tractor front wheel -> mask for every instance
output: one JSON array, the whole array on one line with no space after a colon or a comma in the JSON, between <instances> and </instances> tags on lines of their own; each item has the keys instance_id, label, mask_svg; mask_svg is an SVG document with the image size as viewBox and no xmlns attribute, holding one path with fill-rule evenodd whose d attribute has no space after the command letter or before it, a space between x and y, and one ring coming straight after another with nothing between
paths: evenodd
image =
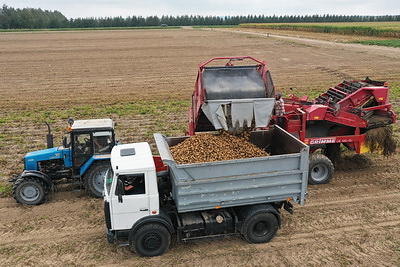
<instances>
[{"instance_id":1,"label":"tractor front wheel","mask_svg":"<svg viewBox=\"0 0 400 267\"><path fill-rule=\"evenodd\" d=\"M29 205L37 205L41 204L46 201L47 195L47 191L46 186L44 182L37 178L31 177L25 178L20 178L16 180L13 186L13 196L17 202L22 204Z\"/></svg>"},{"instance_id":2,"label":"tractor front wheel","mask_svg":"<svg viewBox=\"0 0 400 267\"><path fill-rule=\"evenodd\" d=\"M85 175L84 181L86 190L91 197L97 198L101 198L104 190L104 180L107 173L111 167L110 162L106 162L100 163L93 166L89 169Z\"/></svg>"},{"instance_id":3,"label":"tractor front wheel","mask_svg":"<svg viewBox=\"0 0 400 267\"><path fill-rule=\"evenodd\" d=\"M329 183L333 176L334 171L334 167L330 159L324 155L315 153L315 154L310 155L309 168L308 183L314 185L321 184L325 184Z\"/></svg>"}]
</instances>

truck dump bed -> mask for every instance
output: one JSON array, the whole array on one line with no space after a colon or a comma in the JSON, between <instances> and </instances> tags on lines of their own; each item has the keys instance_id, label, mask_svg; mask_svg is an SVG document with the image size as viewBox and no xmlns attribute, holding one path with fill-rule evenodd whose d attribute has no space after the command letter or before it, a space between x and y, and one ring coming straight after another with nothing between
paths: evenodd
<instances>
[{"instance_id":1,"label":"truck dump bed","mask_svg":"<svg viewBox=\"0 0 400 267\"><path fill-rule=\"evenodd\" d=\"M184 212L229 207L262 203L285 201L289 198L302 205L304 204L307 187L309 147L279 127L264 131L251 132L250 142L267 151L272 156L224 161L177 165L168 149L190 137L174 137L168 138L158 133L154 135L159 152L163 161L169 168L172 187L172 193L178 212Z\"/></svg>"}]
</instances>

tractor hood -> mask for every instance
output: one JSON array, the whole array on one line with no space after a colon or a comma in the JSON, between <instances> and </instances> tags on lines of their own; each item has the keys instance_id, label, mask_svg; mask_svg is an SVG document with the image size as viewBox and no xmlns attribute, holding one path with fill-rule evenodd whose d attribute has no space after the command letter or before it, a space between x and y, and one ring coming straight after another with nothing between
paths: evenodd
<instances>
[{"instance_id":1,"label":"tractor hood","mask_svg":"<svg viewBox=\"0 0 400 267\"><path fill-rule=\"evenodd\" d=\"M28 170L37 170L37 162L42 161L48 160L59 159L63 158L63 151L59 149L61 148L59 147L53 147L55 148L51 148L32 152L27 153L25 157L25 169Z\"/></svg>"}]
</instances>

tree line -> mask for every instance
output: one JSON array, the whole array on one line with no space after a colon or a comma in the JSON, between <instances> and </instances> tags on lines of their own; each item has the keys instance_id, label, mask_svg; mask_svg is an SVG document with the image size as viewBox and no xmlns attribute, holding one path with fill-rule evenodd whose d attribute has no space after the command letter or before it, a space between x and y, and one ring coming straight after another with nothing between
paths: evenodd
<instances>
[{"instance_id":1,"label":"tree line","mask_svg":"<svg viewBox=\"0 0 400 267\"><path fill-rule=\"evenodd\" d=\"M167 16L152 16L144 17L140 16L116 17L107 17L75 18L67 19L61 12L30 8L17 9L4 5L0 10L0 29L35 29L58 28L82 28L105 27L134 27L157 26L163 25L174 26L236 25L244 23L283 23L326 22L365 22L388 21L400 21L400 15L369 16L353 15L331 15L327 14L321 15L270 16L260 15L234 16L203 16L197 15Z\"/></svg>"}]
</instances>

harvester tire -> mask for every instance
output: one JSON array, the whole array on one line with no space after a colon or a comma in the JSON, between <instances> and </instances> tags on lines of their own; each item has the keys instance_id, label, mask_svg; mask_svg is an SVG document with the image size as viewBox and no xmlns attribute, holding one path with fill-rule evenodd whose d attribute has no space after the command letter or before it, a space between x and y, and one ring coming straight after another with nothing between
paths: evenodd
<instances>
[{"instance_id":1,"label":"harvester tire","mask_svg":"<svg viewBox=\"0 0 400 267\"><path fill-rule=\"evenodd\" d=\"M13 186L13 196L15 200L19 203L27 205L39 205L46 201L47 197L47 189L45 183L41 180L37 178L31 177L23 177L25 178L20 178L16 180Z\"/></svg>"},{"instance_id":2,"label":"harvester tire","mask_svg":"<svg viewBox=\"0 0 400 267\"><path fill-rule=\"evenodd\" d=\"M96 198L100 198L103 197L104 185L104 178L107 173L107 170L111 169L110 162L108 161L96 164L91 167L90 168L85 175L84 182L85 187L87 192L88 192L89 196Z\"/></svg>"},{"instance_id":3,"label":"harvester tire","mask_svg":"<svg viewBox=\"0 0 400 267\"><path fill-rule=\"evenodd\" d=\"M246 240L250 243L264 243L270 241L276 234L278 230L279 226L278 220L275 215L269 212L264 212L260 213L257 213L245 220L243 227L243 233L242 233Z\"/></svg>"},{"instance_id":4,"label":"harvester tire","mask_svg":"<svg viewBox=\"0 0 400 267\"><path fill-rule=\"evenodd\" d=\"M325 184L329 183L333 176L334 171L334 167L330 159L324 155L322 154L315 153L310 155L309 167L308 182L308 183L312 185Z\"/></svg>"},{"instance_id":5,"label":"harvester tire","mask_svg":"<svg viewBox=\"0 0 400 267\"><path fill-rule=\"evenodd\" d=\"M130 243L131 250L137 254L141 256L147 257L151 257L161 255L165 253L168 249L170 245L171 241L171 236L168 230L165 226L155 223L149 223L141 226L131 238Z\"/></svg>"}]
</instances>

